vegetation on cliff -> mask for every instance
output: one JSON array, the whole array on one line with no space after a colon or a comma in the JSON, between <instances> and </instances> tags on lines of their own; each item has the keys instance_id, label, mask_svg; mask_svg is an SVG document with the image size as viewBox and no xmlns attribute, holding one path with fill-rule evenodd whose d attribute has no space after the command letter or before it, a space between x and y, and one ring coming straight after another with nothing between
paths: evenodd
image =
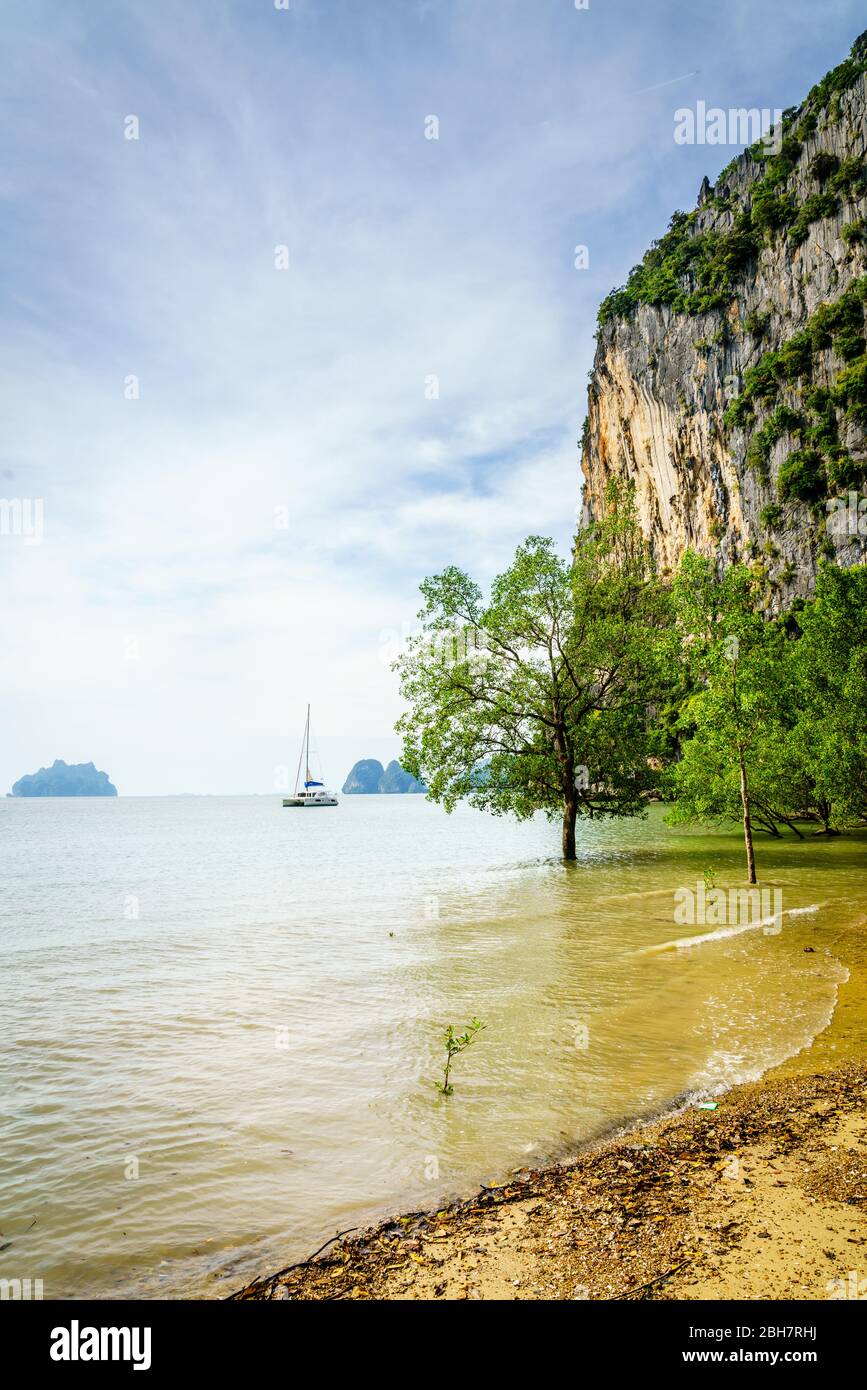
<instances>
[{"instance_id":1,"label":"vegetation on cliff","mask_svg":"<svg viewBox=\"0 0 867 1390\"><path fill-rule=\"evenodd\" d=\"M812 590L821 560L850 565L867 560L867 526L852 495L867 492L867 241L867 36L860 37L848 58L815 86L803 105L785 112L772 144L762 141L741 153L719 176L714 188L705 180L694 212L676 213L668 231L603 305L582 444L586 510L598 514L608 482L634 483L641 529L661 570L674 572L688 548L714 557L720 569L748 560L769 580L774 611ZM839 526L837 512L847 505L855 520Z\"/></svg>"},{"instance_id":2,"label":"vegetation on cliff","mask_svg":"<svg viewBox=\"0 0 867 1390\"><path fill-rule=\"evenodd\" d=\"M799 197L792 182L806 140L816 134L823 113L822 129L842 119L839 98L867 71L867 32L857 39L849 56L814 87L803 104L784 113L781 128L772 140L758 141L722 171L704 203L716 217L710 227L702 208L673 214L668 231L649 248L640 264L631 269L626 285L614 290L603 300L599 310L599 325L630 314L638 304L668 305L680 312L694 315L727 308L764 245L783 235L794 247L805 240L814 221L834 216L865 192L867 176L863 159L855 155L841 160L831 150L818 151L809 164L810 193ZM741 190L736 192L728 186L735 169L742 163L748 178ZM845 238L853 242L863 238L863 225L852 220Z\"/></svg>"},{"instance_id":3,"label":"vegetation on cliff","mask_svg":"<svg viewBox=\"0 0 867 1390\"><path fill-rule=\"evenodd\" d=\"M743 389L724 411L725 424L747 428L755 422L757 409L770 410L786 387L793 390L801 408L784 403L777 406L752 436L745 456L764 484L770 482L769 459L772 447L783 435L797 435L801 444L786 457L778 473L777 490L781 501L795 500L814 504L832 491L855 486L864 477L867 461L854 459L841 440L837 414L863 428L867 427L867 353L865 349L865 307L867 303L867 276L859 277L835 302L824 304L809 318L803 330L767 352L745 373ZM812 385L817 357L830 348L843 364L828 387Z\"/></svg>"},{"instance_id":4,"label":"vegetation on cliff","mask_svg":"<svg viewBox=\"0 0 867 1390\"><path fill-rule=\"evenodd\" d=\"M488 603L465 571L453 567L424 582L424 633L397 662L408 711L400 723L406 764L449 809L461 796L491 811L562 816L564 856L573 857L578 815L640 815L651 792L666 797L674 820L737 820L743 824L748 877L755 882L754 832L830 833L867 821L867 740L851 716L867 697L867 586L861 510L847 498L846 526L832 531L831 514L867 476L867 283L861 249L867 181L863 128L867 35L860 36L848 58L817 84L800 107L785 112L774 141L753 145L702 191L696 211L675 213L668 230L601 308L597 360L583 436L587 517L568 562L559 560L549 542L531 536L495 583ZM640 326L627 322L640 304L667 306L673 313L645 315ZM689 316L714 312L708 338L699 340ZM445 660L434 638L445 633L461 658Z\"/></svg>"}]
</instances>

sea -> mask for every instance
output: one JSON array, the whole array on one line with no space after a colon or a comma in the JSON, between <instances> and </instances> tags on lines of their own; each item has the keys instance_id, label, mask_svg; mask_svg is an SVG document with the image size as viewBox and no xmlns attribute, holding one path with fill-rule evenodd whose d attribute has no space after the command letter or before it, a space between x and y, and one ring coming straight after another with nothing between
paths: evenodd
<instances>
[{"instance_id":1,"label":"sea","mask_svg":"<svg viewBox=\"0 0 867 1390\"><path fill-rule=\"evenodd\" d=\"M739 830L673 829L658 805L643 819L579 824L577 862L559 860L559 827L540 816L524 823L462 807L450 815L418 795L342 797L339 807L293 811L274 796L0 800L0 1040L0 1278L42 1279L43 1298L222 1298L252 1277L305 1257L335 1234L403 1210L431 1208L528 1167L567 1158L588 1141L669 1107L707 1102L730 1086L797 1059L834 1034L853 941L864 941L865 836L759 839L756 858L775 910L751 912L730 890L744 887L744 847ZM441 1094L447 1026L462 1034L473 1018L485 1025L451 1064L452 1094ZM830 1044L841 1061L864 1041L852 1025Z\"/></svg>"}]
</instances>

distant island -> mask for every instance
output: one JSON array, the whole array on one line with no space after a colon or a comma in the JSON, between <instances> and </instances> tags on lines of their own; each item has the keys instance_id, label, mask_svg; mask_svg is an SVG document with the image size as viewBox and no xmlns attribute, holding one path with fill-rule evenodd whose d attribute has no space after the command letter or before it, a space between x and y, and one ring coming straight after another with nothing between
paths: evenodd
<instances>
[{"instance_id":1,"label":"distant island","mask_svg":"<svg viewBox=\"0 0 867 1390\"><path fill-rule=\"evenodd\" d=\"M11 792L11 797L65 797L70 796L93 797L115 797L119 794L105 772L97 770L93 762L69 766L64 760L57 759L50 768L41 768L38 772L24 776L14 783Z\"/></svg>"},{"instance_id":2,"label":"distant island","mask_svg":"<svg viewBox=\"0 0 867 1390\"><path fill-rule=\"evenodd\" d=\"M385 769L381 762L375 759L362 759L353 766L342 788L343 794L391 794L424 793L428 790L425 785L403 769L397 761L393 759Z\"/></svg>"}]
</instances>

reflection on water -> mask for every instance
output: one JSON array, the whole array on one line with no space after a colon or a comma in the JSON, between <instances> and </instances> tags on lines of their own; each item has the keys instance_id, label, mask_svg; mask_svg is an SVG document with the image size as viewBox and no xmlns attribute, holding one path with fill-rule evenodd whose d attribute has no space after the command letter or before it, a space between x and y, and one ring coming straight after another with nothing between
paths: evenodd
<instances>
[{"instance_id":1,"label":"reflection on water","mask_svg":"<svg viewBox=\"0 0 867 1390\"><path fill-rule=\"evenodd\" d=\"M225 1294L253 1272L303 1256L334 1232L401 1205L429 1205L519 1165L570 1152L583 1138L698 1089L718 1089L794 1056L827 1026L853 955L863 962L864 837L760 844L760 873L783 896L782 930L729 931L674 923L674 890L708 881L727 887L743 877L740 836L667 829L656 807L647 821L584 827L578 864L554 860L559 833L542 819L520 826L463 809L450 817L417 797L360 797L319 815L291 814L270 797L0 802L6 893L0 922L3 1132L1 1276L44 1278L46 1296ZM863 1041L862 999L843 983L839 1015L818 1046L834 1060ZM489 1026L453 1067L454 1097L438 1097L444 1024L464 1025L476 1013Z\"/></svg>"}]
</instances>

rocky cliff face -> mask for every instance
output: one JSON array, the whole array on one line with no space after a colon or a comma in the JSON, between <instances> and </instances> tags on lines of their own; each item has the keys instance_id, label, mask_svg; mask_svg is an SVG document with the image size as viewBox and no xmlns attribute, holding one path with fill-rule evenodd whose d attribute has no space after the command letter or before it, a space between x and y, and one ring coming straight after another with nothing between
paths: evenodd
<instances>
[{"instance_id":1,"label":"rocky cliff face","mask_svg":"<svg viewBox=\"0 0 867 1390\"><path fill-rule=\"evenodd\" d=\"M378 794L384 773L383 764L377 759L362 759L354 764L347 777L342 787L343 794Z\"/></svg>"},{"instance_id":2,"label":"rocky cliff face","mask_svg":"<svg viewBox=\"0 0 867 1390\"><path fill-rule=\"evenodd\" d=\"M640 524L662 569L673 569L687 548L718 555L724 565L740 558L765 566L782 603L810 590L821 555L833 555L844 565L866 558L867 514L856 513L867 475L867 363L865 347L867 172L867 36L861 36L847 61L817 85L801 107L786 113L775 145L745 151L710 185L705 179L693 214L676 214L669 231L602 306L582 449L585 514L599 515L611 480L633 483ZM836 509L854 489L856 511Z\"/></svg>"}]
</instances>

